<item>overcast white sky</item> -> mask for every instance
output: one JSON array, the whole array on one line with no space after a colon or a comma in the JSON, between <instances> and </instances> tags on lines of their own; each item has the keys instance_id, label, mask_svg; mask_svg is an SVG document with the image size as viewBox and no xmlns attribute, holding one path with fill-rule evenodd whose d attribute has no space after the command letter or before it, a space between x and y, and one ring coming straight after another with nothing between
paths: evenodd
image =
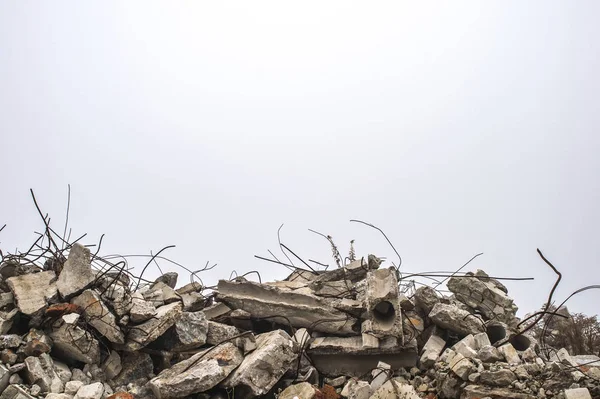
<instances>
[{"instance_id":1,"label":"overcast white sky","mask_svg":"<svg viewBox=\"0 0 600 399\"><path fill-rule=\"evenodd\" d=\"M348 221L354 217L382 227L403 256L403 272L455 270L477 252L485 252L473 265L497 276L535 276L535 282L506 282L523 314L543 304L556 276L536 255L537 246L565 273L556 300L587 284L600 284L600 157L600 78L599 1L374 2L329 1L325 2L33 2L18 1L0 4L0 225L8 223L0 238L2 250L27 249L42 226L27 190L32 187L58 231L63 227L68 183L72 187L71 225L75 237L87 231L90 245L106 233L102 253L147 254L171 243L178 246L165 255L195 270L210 260L220 265L206 275L206 282L257 269L266 281L286 277L286 268L253 258L277 249L277 228L283 222L282 240L301 256L333 264L327 242L307 230L311 228L333 236L343 253L354 238L358 254L394 257L391 249L377 231ZM569 301L569 309L596 315L600 291L589 291Z\"/></svg>"}]
</instances>

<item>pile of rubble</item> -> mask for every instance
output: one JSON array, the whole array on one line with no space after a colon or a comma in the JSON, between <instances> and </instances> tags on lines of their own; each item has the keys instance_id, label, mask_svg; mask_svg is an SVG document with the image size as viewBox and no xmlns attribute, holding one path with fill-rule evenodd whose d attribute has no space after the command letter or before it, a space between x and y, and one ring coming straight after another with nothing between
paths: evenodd
<instances>
[{"instance_id":1,"label":"pile of rubble","mask_svg":"<svg viewBox=\"0 0 600 399\"><path fill-rule=\"evenodd\" d=\"M447 286L453 295L445 298L430 287L420 287L408 297L400 292L397 269L381 267L382 260L372 255L335 270L317 272L298 269L283 281L257 283L244 278L221 280L212 292L195 282L177 288L177 273L166 273L153 282L142 284L119 270L100 271L92 269L90 250L78 244L71 245L67 259L59 259L43 268L7 261L0 266L0 399L46 399L217 398L245 398L267 396L283 399L340 398L360 399L377 398L581 398L600 397L600 358L571 356L563 349L546 356L534 339L518 330L517 310L504 285L480 271L448 279Z\"/></svg>"}]
</instances>

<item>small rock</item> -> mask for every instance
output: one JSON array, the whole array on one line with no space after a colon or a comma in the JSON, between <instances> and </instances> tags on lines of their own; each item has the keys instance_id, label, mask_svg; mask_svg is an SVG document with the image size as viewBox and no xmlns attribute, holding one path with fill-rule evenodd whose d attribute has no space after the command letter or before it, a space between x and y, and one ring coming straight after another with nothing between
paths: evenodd
<instances>
[{"instance_id":1,"label":"small rock","mask_svg":"<svg viewBox=\"0 0 600 399\"><path fill-rule=\"evenodd\" d=\"M494 386L499 387L507 387L516 380L515 374L511 371L507 369L502 369L495 371L484 371L481 373L480 382L486 385Z\"/></svg>"},{"instance_id":2,"label":"small rock","mask_svg":"<svg viewBox=\"0 0 600 399\"><path fill-rule=\"evenodd\" d=\"M101 382L97 382L89 385L84 385L79 389L73 399L101 399L104 391L104 386Z\"/></svg>"},{"instance_id":3,"label":"small rock","mask_svg":"<svg viewBox=\"0 0 600 399\"><path fill-rule=\"evenodd\" d=\"M313 387L310 383L306 382L301 383L292 385L283 390L277 399L313 399L317 394L317 389Z\"/></svg>"},{"instance_id":4,"label":"small rock","mask_svg":"<svg viewBox=\"0 0 600 399\"><path fill-rule=\"evenodd\" d=\"M82 381L70 381L65 384L65 393L71 395L75 395L81 387L85 385Z\"/></svg>"}]
</instances>

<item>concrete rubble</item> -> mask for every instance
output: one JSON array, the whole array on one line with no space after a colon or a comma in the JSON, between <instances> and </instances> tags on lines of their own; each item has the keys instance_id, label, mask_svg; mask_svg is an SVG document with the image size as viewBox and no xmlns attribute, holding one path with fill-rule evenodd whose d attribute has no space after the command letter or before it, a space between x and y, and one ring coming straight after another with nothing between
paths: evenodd
<instances>
[{"instance_id":1,"label":"concrete rubble","mask_svg":"<svg viewBox=\"0 0 600 399\"><path fill-rule=\"evenodd\" d=\"M196 281L178 286L178 274L169 272L150 282L115 269L99 270L91 264L95 256L84 245L72 244L64 257L39 268L8 262L0 263L0 399L153 399L190 398L201 399L275 397L282 399L475 398L600 398L600 358L592 355L571 356L565 348L557 348L548 356L534 340L518 330L517 308L504 285L481 270L450 278L446 284L452 295L446 297L427 285L406 293L399 290L400 275L394 267L384 267L382 260L372 255L333 270L315 272L298 269L282 281L256 282L243 277L220 281L210 292Z\"/></svg>"}]
</instances>

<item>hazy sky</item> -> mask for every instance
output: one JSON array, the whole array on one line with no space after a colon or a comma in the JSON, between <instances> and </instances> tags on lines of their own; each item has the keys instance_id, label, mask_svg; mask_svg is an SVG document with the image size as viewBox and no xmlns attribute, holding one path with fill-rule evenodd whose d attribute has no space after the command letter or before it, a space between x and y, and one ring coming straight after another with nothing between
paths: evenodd
<instances>
[{"instance_id":1,"label":"hazy sky","mask_svg":"<svg viewBox=\"0 0 600 399\"><path fill-rule=\"evenodd\" d=\"M355 238L357 254L395 255L377 231L348 221L355 217L381 226L402 255L404 272L455 270L477 252L485 252L472 266L500 276L533 276L535 282L506 282L522 313L538 308L546 299L556 275L535 254L539 246L564 274L556 300L587 284L600 284L600 139L597 132L600 125L600 3L596 1L376 2L329 1L325 2L47 2L5 1L0 6L0 223L9 225L0 234L2 250L27 249L42 225L28 193L32 187L58 231L64 222L68 183L72 188L70 223L73 237L88 233L86 244L96 243L102 233L106 233L102 253L147 254L172 243L178 246L164 254L194 270L209 260L220 265L204 276L207 283L257 269L265 281L286 277L286 268L253 258L277 250L277 228L283 222L282 241L299 255L334 265L328 243L308 228L332 235L343 253ZM597 314L600 291L589 291L569 301L570 310ZM163 270L178 270L162 262ZM144 266L139 258L129 264Z\"/></svg>"}]
</instances>

